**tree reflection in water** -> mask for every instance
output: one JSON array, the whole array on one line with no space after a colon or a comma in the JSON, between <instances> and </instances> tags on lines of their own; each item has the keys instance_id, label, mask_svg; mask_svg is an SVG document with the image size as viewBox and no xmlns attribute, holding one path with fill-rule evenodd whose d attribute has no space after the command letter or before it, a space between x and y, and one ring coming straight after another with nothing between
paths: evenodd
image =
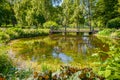
<instances>
[{"instance_id":1,"label":"tree reflection in water","mask_svg":"<svg viewBox=\"0 0 120 80\"><path fill-rule=\"evenodd\" d=\"M55 47L54 48L52 54L53 57L55 58L59 58L62 62L67 63L71 62L72 61L72 57L68 56L64 53L62 53L60 48L57 46Z\"/></svg>"},{"instance_id":2,"label":"tree reflection in water","mask_svg":"<svg viewBox=\"0 0 120 80\"><path fill-rule=\"evenodd\" d=\"M44 63L49 64L52 66L54 64L58 65L59 64L68 64L72 65L76 64L83 65L87 65L94 62L94 61L98 61L101 59L94 57L90 56L95 53L97 53L101 51L108 51L109 49L109 45L105 43L104 43L99 39L97 37L91 36L46 36L48 37L40 38L27 39L23 40L23 39L18 41L11 45L11 49L14 50L15 55L16 55L15 57L19 59L20 56L21 58L22 59L26 61L29 60L32 62L35 62L40 64Z\"/></svg>"}]
</instances>

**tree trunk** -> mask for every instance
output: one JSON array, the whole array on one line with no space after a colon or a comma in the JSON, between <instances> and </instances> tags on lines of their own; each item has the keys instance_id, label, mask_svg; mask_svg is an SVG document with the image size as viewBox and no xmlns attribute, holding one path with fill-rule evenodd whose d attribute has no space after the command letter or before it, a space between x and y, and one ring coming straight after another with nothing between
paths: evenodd
<instances>
[{"instance_id":1,"label":"tree trunk","mask_svg":"<svg viewBox=\"0 0 120 80\"><path fill-rule=\"evenodd\" d=\"M90 1L88 0L88 10L89 8L88 12L88 16L89 20L88 18L89 22L88 20L90 31L92 31L91 26L91 8Z\"/></svg>"}]
</instances>

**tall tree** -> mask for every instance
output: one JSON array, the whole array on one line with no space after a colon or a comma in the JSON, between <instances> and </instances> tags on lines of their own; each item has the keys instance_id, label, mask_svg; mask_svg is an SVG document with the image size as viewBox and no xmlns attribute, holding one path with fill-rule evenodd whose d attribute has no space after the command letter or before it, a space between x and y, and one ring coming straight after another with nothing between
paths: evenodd
<instances>
[{"instance_id":1,"label":"tall tree","mask_svg":"<svg viewBox=\"0 0 120 80\"><path fill-rule=\"evenodd\" d=\"M0 26L3 24L7 24L5 25L9 24L13 24L14 26L13 21L15 22L16 20L14 14L15 16L13 8L10 2L6 0L1 0L0 5Z\"/></svg>"},{"instance_id":2,"label":"tall tree","mask_svg":"<svg viewBox=\"0 0 120 80\"><path fill-rule=\"evenodd\" d=\"M17 19L19 25L22 26L26 26L27 24L26 17L28 9L32 6L31 5L29 0L24 0L16 2L16 4L14 4L14 7L15 15Z\"/></svg>"},{"instance_id":3,"label":"tall tree","mask_svg":"<svg viewBox=\"0 0 120 80\"><path fill-rule=\"evenodd\" d=\"M52 16L54 14L52 14L54 11L53 12L54 8L53 10L52 0L30 0L32 1L28 0L24 0L17 2L14 7L17 19L19 24L26 25L30 25L28 26L34 25L39 26L37 25L41 25L46 21L48 21L53 19Z\"/></svg>"},{"instance_id":4,"label":"tall tree","mask_svg":"<svg viewBox=\"0 0 120 80\"><path fill-rule=\"evenodd\" d=\"M64 0L62 5L63 11L62 10L63 22L62 23L65 29L65 33L66 31L66 29L69 23L70 15L71 8L71 4L72 0Z\"/></svg>"},{"instance_id":5,"label":"tall tree","mask_svg":"<svg viewBox=\"0 0 120 80\"><path fill-rule=\"evenodd\" d=\"M75 23L76 28L79 30L80 26L79 28L80 24L84 24L84 18L81 5L80 4L80 0L74 0L73 5L73 10L74 8L73 13L71 21L72 19L74 24Z\"/></svg>"},{"instance_id":6,"label":"tall tree","mask_svg":"<svg viewBox=\"0 0 120 80\"><path fill-rule=\"evenodd\" d=\"M101 24L103 25L101 26L106 26L106 24L109 20L114 18L118 16L119 16L118 9L118 0L99 0L97 3L94 17L96 17L100 23Z\"/></svg>"}]
</instances>

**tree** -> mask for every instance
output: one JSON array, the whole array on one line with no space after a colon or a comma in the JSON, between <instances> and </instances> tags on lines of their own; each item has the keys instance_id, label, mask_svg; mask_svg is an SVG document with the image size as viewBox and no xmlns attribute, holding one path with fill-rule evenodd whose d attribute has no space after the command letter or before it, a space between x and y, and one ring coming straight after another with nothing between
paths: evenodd
<instances>
[{"instance_id":1,"label":"tree","mask_svg":"<svg viewBox=\"0 0 120 80\"><path fill-rule=\"evenodd\" d=\"M118 9L118 0L99 0L96 5L96 9L94 10L96 10L94 14L95 14L94 17L95 17L99 20L97 21L100 21L100 24L104 24L101 26L106 26L106 25L109 20L119 16Z\"/></svg>"},{"instance_id":2,"label":"tree","mask_svg":"<svg viewBox=\"0 0 120 80\"><path fill-rule=\"evenodd\" d=\"M72 0L64 0L62 5L63 11L62 9L63 22L62 23L65 28L65 33L66 31L66 29L69 23L70 15L71 8L71 4Z\"/></svg>"},{"instance_id":3,"label":"tree","mask_svg":"<svg viewBox=\"0 0 120 80\"><path fill-rule=\"evenodd\" d=\"M84 24L84 18L82 10L80 4L80 0L74 0L73 6L74 10L72 11L74 11L71 21L72 19L73 23L75 23L76 28L79 30L79 24Z\"/></svg>"},{"instance_id":4,"label":"tree","mask_svg":"<svg viewBox=\"0 0 120 80\"><path fill-rule=\"evenodd\" d=\"M15 15L14 12L12 5L10 2L10 1L5 0L1 0L0 5L0 19L1 17L0 23L0 27L2 24L6 24L7 27L7 24L13 24L13 27L16 21L16 19L14 15Z\"/></svg>"},{"instance_id":5,"label":"tree","mask_svg":"<svg viewBox=\"0 0 120 80\"><path fill-rule=\"evenodd\" d=\"M18 2L17 2L14 7L17 19L19 24L32 26L33 25L37 26L40 25L44 25L42 24L46 21L53 20L53 15L55 15L51 13L54 13L53 5L52 4L52 0L30 0L32 1L28 0L23 0Z\"/></svg>"},{"instance_id":6,"label":"tree","mask_svg":"<svg viewBox=\"0 0 120 80\"><path fill-rule=\"evenodd\" d=\"M30 9L31 5L29 0L21 0L23 1L19 1L14 4L14 7L15 15L17 19L18 23L20 26L24 26L27 25L26 17L28 9Z\"/></svg>"}]
</instances>

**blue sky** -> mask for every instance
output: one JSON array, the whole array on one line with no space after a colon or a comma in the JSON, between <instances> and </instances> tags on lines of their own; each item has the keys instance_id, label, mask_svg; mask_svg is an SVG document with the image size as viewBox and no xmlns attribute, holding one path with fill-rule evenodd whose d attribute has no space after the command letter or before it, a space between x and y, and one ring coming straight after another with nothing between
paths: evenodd
<instances>
[{"instance_id":1,"label":"blue sky","mask_svg":"<svg viewBox=\"0 0 120 80\"><path fill-rule=\"evenodd\" d=\"M60 6L62 4L63 0L59 0L60 2L55 1L55 2L52 3L54 7L55 6Z\"/></svg>"}]
</instances>

